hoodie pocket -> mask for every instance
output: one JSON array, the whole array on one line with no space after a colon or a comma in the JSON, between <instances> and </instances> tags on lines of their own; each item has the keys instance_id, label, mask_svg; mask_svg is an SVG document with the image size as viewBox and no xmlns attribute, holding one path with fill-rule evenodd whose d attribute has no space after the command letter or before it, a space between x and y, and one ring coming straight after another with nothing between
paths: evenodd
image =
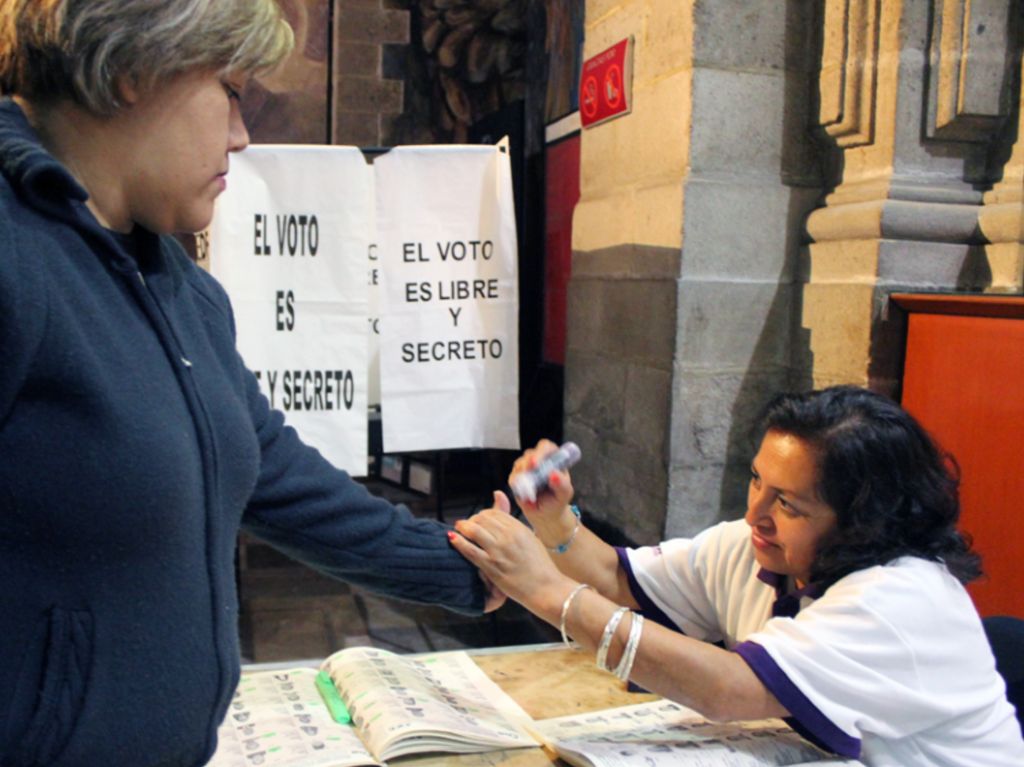
<instances>
[{"instance_id":1,"label":"hoodie pocket","mask_svg":"<svg viewBox=\"0 0 1024 767\"><path fill-rule=\"evenodd\" d=\"M15 747L11 764L15 767L37 767L56 763L67 744L81 713L92 654L93 620L89 612L52 607L45 620L45 651L34 706L23 734Z\"/></svg>"}]
</instances>

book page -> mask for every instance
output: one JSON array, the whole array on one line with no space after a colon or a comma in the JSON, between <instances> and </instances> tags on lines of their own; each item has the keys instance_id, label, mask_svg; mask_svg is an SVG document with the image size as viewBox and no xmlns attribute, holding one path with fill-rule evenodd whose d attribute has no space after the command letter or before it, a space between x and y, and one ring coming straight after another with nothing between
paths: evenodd
<instances>
[{"instance_id":1,"label":"book page","mask_svg":"<svg viewBox=\"0 0 1024 767\"><path fill-rule=\"evenodd\" d=\"M359 767L378 764L357 736L352 726L337 723L332 719L315 686L316 669L297 668L271 671L243 672L224 721L218 730L218 748L208 766L215 767Z\"/></svg>"},{"instance_id":2,"label":"book page","mask_svg":"<svg viewBox=\"0 0 1024 767\"><path fill-rule=\"evenodd\" d=\"M332 678L369 750L381 761L405 754L436 752L464 753L539 745L523 727L530 717L477 666L465 652L447 652L416 656L400 656L378 648L352 647L338 652L328 658L322 666Z\"/></svg>"},{"instance_id":3,"label":"book page","mask_svg":"<svg viewBox=\"0 0 1024 767\"><path fill-rule=\"evenodd\" d=\"M676 765L691 765L695 767L780 767L786 765L859 765L859 762L833 758L805 740L779 719L729 723L711 723L691 709L669 701L657 701L613 709L534 722L531 729L548 743L564 760L581 767L668 767Z\"/></svg>"}]
</instances>

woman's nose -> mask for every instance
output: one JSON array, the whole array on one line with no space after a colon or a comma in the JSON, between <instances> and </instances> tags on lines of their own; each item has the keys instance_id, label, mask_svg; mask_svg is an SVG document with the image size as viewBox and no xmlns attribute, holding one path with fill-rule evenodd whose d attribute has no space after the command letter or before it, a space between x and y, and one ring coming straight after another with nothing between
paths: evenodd
<instances>
[{"instance_id":1,"label":"woman's nose","mask_svg":"<svg viewBox=\"0 0 1024 767\"><path fill-rule=\"evenodd\" d=\"M752 484L748 491L748 495L747 508L745 516L746 523L751 526L764 523L769 517L768 513L771 507L772 500L771 493L764 489L757 489Z\"/></svg>"},{"instance_id":2,"label":"woman's nose","mask_svg":"<svg viewBox=\"0 0 1024 767\"><path fill-rule=\"evenodd\" d=\"M232 107L230 116L229 133L229 151L235 152L240 151L246 148L250 142L250 138L239 107L236 101L232 101Z\"/></svg>"}]
</instances>

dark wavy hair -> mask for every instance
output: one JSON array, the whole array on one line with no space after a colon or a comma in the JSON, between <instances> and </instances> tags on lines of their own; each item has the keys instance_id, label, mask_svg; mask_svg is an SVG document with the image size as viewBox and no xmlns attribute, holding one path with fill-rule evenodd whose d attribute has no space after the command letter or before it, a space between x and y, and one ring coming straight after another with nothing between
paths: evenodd
<instances>
[{"instance_id":1,"label":"dark wavy hair","mask_svg":"<svg viewBox=\"0 0 1024 767\"><path fill-rule=\"evenodd\" d=\"M818 496L838 514L837 530L824 540L812 566L811 579L827 586L855 570L886 563L902 556L914 556L943 563L962 584L981 576L981 557L971 549L971 540L959 532L959 470L952 456L943 452L918 422L896 403L880 395L854 386L837 386L807 393L779 395L766 406L760 422L762 435L773 429L805 440L816 454L819 474Z\"/></svg>"}]
</instances>

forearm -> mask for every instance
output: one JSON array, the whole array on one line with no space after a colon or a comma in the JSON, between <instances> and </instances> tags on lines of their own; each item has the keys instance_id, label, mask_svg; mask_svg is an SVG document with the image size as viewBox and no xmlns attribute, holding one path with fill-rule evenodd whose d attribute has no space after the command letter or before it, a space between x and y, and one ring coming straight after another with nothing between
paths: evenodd
<instances>
[{"instance_id":1,"label":"forearm","mask_svg":"<svg viewBox=\"0 0 1024 767\"><path fill-rule=\"evenodd\" d=\"M630 591L627 579L619 565L618 556L614 548L595 535L566 507L562 513L540 523L534 518L530 520L536 535L545 546L552 561L561 572L577 582L586 583L617 604L633 607L638 606Z\"/></svg>"},{"instance_id":2,"label":"forearm","mask_svg":"<svg viewBox=\"0 0 1024 767\"><path fill-rule=\"evenodd\" d=\"M614 550L580 527L570 547L562 554L545 553L545 539L538 537L552 532L552 525L541 532L533 531L508 514L508 502L501 493L496 493L497 508L484 510L466 520L457 520L451 539L456 550L480 568L508 596L545 621L562 630L590 652L598 652L613 614L628 600L611 600L601 591L622 592L624 579ZM692 707L711 719L748 719L782 715L786 713L739 656L656 625L653 621L645 621L639 635L631 674L624 668L622 673L652 691ZM605 668L616 668L621 661L636 614L624 615L617 626L608 632ZM558 521L554 515L547 520Z\"/></svg>"},{"instance_id":3,"label":"forearm","mask_svg":"<svg viewBox=\"0 0 1024 767\"><path fill-rule=\"evenodd\" d=\"M692 708L712 720L742 720L785 716L788 712L764 686L741 657L734 653L670 630L648 620L644 622L630 678L641 687ZM620 605L589 590L582 590L573 598L565 615L565 632L589 652L597 654L608 623ZM576 584L568 580L552 590L556 593L527 600L526 607L553 625L560 626L566 599ZM613 669L620 663L635 616L626 614L612 635L607 651L606 666Z\"/></svg>"}]
</instances>

